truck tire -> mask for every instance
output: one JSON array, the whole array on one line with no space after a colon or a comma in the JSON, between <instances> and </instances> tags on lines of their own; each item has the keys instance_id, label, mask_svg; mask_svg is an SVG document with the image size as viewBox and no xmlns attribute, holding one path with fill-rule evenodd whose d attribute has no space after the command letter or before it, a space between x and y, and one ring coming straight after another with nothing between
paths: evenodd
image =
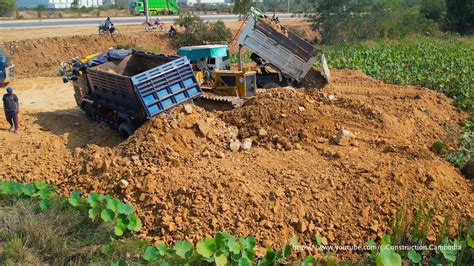
<instances>
[{"instance_id":1,"label":"truck tire","mask_svg":"<svg viewBox=\"0 0 474 266\"><path fill-rule=\"evenodd\" d=\"M142 11L141 13L140 11L138 15L141 16L145 16L145 12Z\"/></svg>"},{"instance_id":2,"label":"truck tire","mask_svg":"<svg viewBox=\"0 0 474 266\"><path fill-rule=\"evenodd\" d=\"M124 138L125 139L132 135L134 131L134 129L132 125L128 122L124 122L119 125L119 132L120 136Z\"/></svg>"}]
</instances>

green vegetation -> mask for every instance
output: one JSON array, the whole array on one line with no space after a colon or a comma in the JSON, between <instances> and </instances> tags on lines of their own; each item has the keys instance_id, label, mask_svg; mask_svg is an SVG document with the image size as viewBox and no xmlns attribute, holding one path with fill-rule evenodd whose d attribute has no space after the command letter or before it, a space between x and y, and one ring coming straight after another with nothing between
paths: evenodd
<instances>
[{"instance_id":1,"label":"green vegetation","mask_svg":"<svg viewBox=\"0 0 474 266\"><path fill-rule=\"evenodd\" d=\"M474 110L474 66L473 62L474 54L474 45L455 38L451 38L444 40L432 38L422 38L418 40L386 41L380 41L373 43L366 43L351 45L331 46L326 49L325 53L331 68L343 68L358 69L371 76L389 83L406 85L405 84L418 85L434 89L454 98L459 107L469 110Z\"/></svg>"},{"instance_id":2,"label":"green vegetation","mask_svg":"<svg viewBox=\"0 0 474 266\"><path fill-rule=\"evenodd\" d=\"M179 32L173 40L173 44L177 47L196 45L219 43L226 43L232 40L232 35L230 29L226 27L222 21L213 22L204 22L202 18L195 16L181 16L175 20L175 25L179 25L180 27L184 27L184 32Z\"/></svg>"},{"instance_id":3,"label":"green vegetation","mask_svg":"<svg viewBox=\"0 0 474 266\"><path fill-rule=\"evenodd\" d=\"M140 262L139 255L146 247L146 242L131 235L126 238L114 238L114 225L101 219L91 220L88 215L90 211L88 205L80 198L78 193L73 193L69 199L62 198L56 195L53 188L40 182L35 182L31 184L24 184L11 181L0 181L0 217L2 217L2 225L0 229L0 265L37 265L50 264L55 265L110 264L115 261L129 257L128 262Z\"/></svg>"},{"instance_id":4,"label":"green vegetation","mask_svg":"<svg viewBox=\"0 0 474 266\"><path fill-rule=\"evenodd\" d=\"M464 132L461 137L459 147L457 150L445 150L441 153L445 156L446 160L450 162L454 165L458 167L463 167L470 159L474 158L474 149L472 135L471 135L474 130L474 122L470 121L464 121L463 128Z\"/></svg>"},{"instance_id":5,"label":"green vegetation","mask_svg":"<svg viewBox=\"0 0 474 266\"><path fill-rule=\"evenodd\" d=\"M412 211L405 208L400 209L392 220L391 235L385 235L381 240L379 253L373 248L368 260L374 262L378 262L378 257L384 250L388 250L384 256L387 261L396 262L400 256L413 264L432 265L468 265L474 253L474 242L472 238L474 234L474 221L472 220L459 222L457 229L457 235L454 239L450 239L448 232L452 225L449 214L442 216L437 216L437 219L441 224L436 240L435 245L430 241L427 240L428 228L433 224L435 215L434 209L427 207L426 204L421 204ZM402 250L397 251L395 256L392 246L407 246L430 247L430 243L433 248L417 250L416 249ZM400 263L382 264L383 265L400 265ZM375 242L369 240L369 246L372 246Z\"/></svg>"},{"instance_id":6,"label":"green vegetation","mask_svg":"<svg viewBox=\"0 0 474 266\"><path fill-rule=\"evenodd\" d=\"M42 13L46 10L46 6L43 4L39 4L36 9L38 18L42 18Z\"/></svg>"},{"instance_id":7,"label":"green vegetation","mask_svg":"<svg viewBox=\"0 0 474 266\"><path fill-rule=\"evenodd\" d=\"M235 0L233 11L233 13L241 15L246 14L248 13L250 9L253 5L253 1L249 0Z\"/></svg>"},{"instance_id":8,"label":"green vegetation","mask_svg":"<svg viewBox=\"0 0 474 266\"><path fill-rule=\"evenodd\" d=\"M0 17L8 17L12 15L14 10L15 10L15 1L13 0L1 0L0 3Z\"/></svg>"},{"instance_id":9,"label":"green vegetation","mask_svg":"<svg viewBox=\"0 0 474 266\"><path fill-rule=\"evenodd\" d=\"M306 12L312 18L314 27L322 32L321 39L323 43L328 44L353 43L370 40L401 38L414 34L431 36L441 34L441 31L452 31L462 34L473 34L473 27L474 5L469 0L381 0L377 1L327 0L321 0L309 7ZM317 13L311 13L315 9Z\"/></svg>"},{"instance_id":10,"label":"green vegetation","mask_svg":"<svg viewBox=\"0 0 474 266\"><path fill-rule=\"evenodd\" d=\"M421 14L419 8L408 4L407 1L395 0L369 1L360 1L342 0L338 1L324 0L316 4L317 16L313 16L314 27L322 32L322 43L329 44L352 43L367 40L375 40L383 38L401 38L414 33L431 34L438 32L438 25L433 21L427 18Z\"/></svg>"},{"instance_id":11,"label":"green vegetation","mask_svg":"<svg viewBox=\"0 0 474 266\"><path fill-rule=\"evenodd\" d=\"M291 237L289 244L278 250L267 247L264 257L257 257L255 253L256 241L253 236L236 238L225 232L218 232L212 237L208 236L194 244L186 240L177 241L171 248L163 243L153 246L147 246L146 242L128 234L128 238L116 238L126 232L125 225L132 231L138 231L138 227L129 228L134 214L132 206L109 196L91 192L86 200L82 199L79 192L73 192L68 199L57 196L51 186L38 182L24 184L12 181L0 181L0 213L4 223L0 231L0 265L29 264L43 264L48 263L56 265L73 264L101 264L124 265L137 264L170 265L182 264L197 265L274 265L295 262L297 255L292 251L299 246L297 236ZM448 233L450 219L444 217L437 243L457 249L420 250L397 251L392 248L396 245L427 245L426 237L428 228L434 218L434 211L421 205L411 217L406 209L399 211L393 220L392 235L385 235L378 246L373 240L369 241L370 253L367 259L358 263L382 265L401 265L403 260L413 263L424 263L458 265L465 265L473 254L474 242L472 238L474 231L474 225L472 221L460 224L457 238L450 239ZM310 255L298 261L302 265L336 265L336 260L331 253L320 253L318 258ZM314 245L322 248L322 241L319 233L314 240Z\"/></svg>"},{"instance_id":12,"label":"green vegetation","mask_svg":"<svg viewBox=\"0 0 474 266\"><path fill-rule=\"evenodd\" d=\"M446 6L447 12L446 16L445 25L446 29L457 32L463 34L474 34L474 5L471 0L446 0Z\"/></svg>"}]
</instances>

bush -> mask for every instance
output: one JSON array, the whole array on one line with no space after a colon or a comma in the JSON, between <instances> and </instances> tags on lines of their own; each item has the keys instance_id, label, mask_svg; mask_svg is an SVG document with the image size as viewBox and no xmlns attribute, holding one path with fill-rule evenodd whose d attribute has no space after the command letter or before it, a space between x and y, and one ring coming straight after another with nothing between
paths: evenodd
<instances>
[{"instance_id":1,"label":"bush","mask_svg":"<svg viewBox=\"0 0 474 266\"><path fill-rule=\"evenodd\" d=\"M442 23L444 19L446 11L446 4L445 0L422 0L421 2L420 11L426 18L430 19L439 23Z\"/></svg>"},{"instance_id":2,"label":"bush","mask_svg":"<svg viewBox=\"0 0 474 266\"><path fill-rule=\"evenodd\" d=\"M447 0L446 3L447 11L447 15L446 22L448 30L452 30L462 34L474 34L474 5L472 0Z\"/></svg>"},{"instance_id":3,"label":"bush","mask_svg":"<svg viewBox=\"0 0 474 266\"><path fill-rule=\"evenodd\" d=\"M253 1L249 0L235 0L233 12L240 15L244 14L250 11L251 6L253 5Z\"/></svg>"},{"instance_id":4,"label":"bush","mask_svg":"<svg viewBox=\"0 0 474 266\"><path fill-rule=\"evenodd\" d=\"M13 0L0 0L0 17L8 17L12 15L15 8L15 1Z\"/></svg>"},{"instance_id":5,"label":"bush","mask_svg":"<svg viewBox=\"0 0 474 266\"><path fill-rule=\"evenodd\" d=\"M178 18L174 23L185 29L183 33L179 33L174 40L173 44L177 47L193 45L200 45L208 43L223 43L231 41L232 35L230 29L226 27L222 21L218 21L214 23L204 22L200 17L194 16L185 16Z\"/></svg>"},{"instance_id":6,"label":"bush","mask_svg":"<svg viewBox=\"0 0 474 266\"><path fill-rule=\"evenodd\" d=\"M427 18L421 14L418 8L402 5L400 1L382 1L375 4L362 4L349 0L342 0L338 1L324 0L317 5L317 16L313 16L314 27L322 32L322 42L327 44L342 43L346 43L383 38L400 38L414 33L431 34L438 32L438 26L434 21Z\"/></svg>"},{"instance_id":7,"label":"bush","mask_svg":"<svg viewBox=\"0 0 474 266\"><path fill-rule=\"evenodd\" d=\"M37 14L38 18L41 18L42 16L42 11L43 13L46 9L45 5L41 4L39 4L36 9L37 10Z\"/></svg>"}]
</instances>

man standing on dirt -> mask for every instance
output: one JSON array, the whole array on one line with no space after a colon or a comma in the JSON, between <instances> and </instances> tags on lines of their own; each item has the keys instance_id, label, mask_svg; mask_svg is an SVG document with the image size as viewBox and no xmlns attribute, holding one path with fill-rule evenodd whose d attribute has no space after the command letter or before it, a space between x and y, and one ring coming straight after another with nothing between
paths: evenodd
<instances>
[{"instance_id":1,"label":"man standing on dirt","mask_svg":"<svg viewBox=\"0 0 474 266\"><path fill-rule=\"evenodd\" d=\"M14 94L13 93L13 88L9 87L6 88L7 93L3 95L3 106L6 118L11 127L10 126L10 131L17 133L19 129L18 115L19 111L19 104L18 97Z\"/></svg>"}]
</instances>

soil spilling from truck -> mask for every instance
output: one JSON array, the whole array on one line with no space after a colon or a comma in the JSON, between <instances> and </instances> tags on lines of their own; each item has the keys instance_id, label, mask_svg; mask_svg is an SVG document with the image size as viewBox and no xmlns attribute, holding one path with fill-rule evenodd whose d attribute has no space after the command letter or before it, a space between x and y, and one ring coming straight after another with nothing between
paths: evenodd
<instances>
[{"instance_id":1,"label":"soil spilling from truck","mask_svg":"<svg viewBox=\"0 0 474 266\"><path fill-rule=\"evenodd\" d=\"M67 172L49 181L58 185L61 192L67 194L79 188L86 194L92 190L117 196L135 205L144 223L143 236L169 243L185 238L195 241L220 229L236 235L255 235L260 245L270 244L277 248L287 243L294 234L298 235L300 242L309 244L318 232L331 245L365 245L368 239L374 239L389 231L390 219L400 206L413 207L424 201L441 215L444 211L453 214L455 221L464 218L474 218L473 206L472 183L461 176L458 170L429 150L431 143L439 138L454 147L457 124L467 116L453 107L451 100L441 94L417 87L386 85L353 71L335 71L333 83L322 92L314 90L274 89L261 91L241 108L226 112L208 112L196 106L186 105L154 118L139 129L129 139L114 147L104 147L89 145L72 149L62 166ZM434 227L429 230L428 239L433 241L440 223L437 219ZM338 255L343 257L359 256L347 250ZM8 165L13 173L16 166Z\"/></svg>"}]
</instances>

